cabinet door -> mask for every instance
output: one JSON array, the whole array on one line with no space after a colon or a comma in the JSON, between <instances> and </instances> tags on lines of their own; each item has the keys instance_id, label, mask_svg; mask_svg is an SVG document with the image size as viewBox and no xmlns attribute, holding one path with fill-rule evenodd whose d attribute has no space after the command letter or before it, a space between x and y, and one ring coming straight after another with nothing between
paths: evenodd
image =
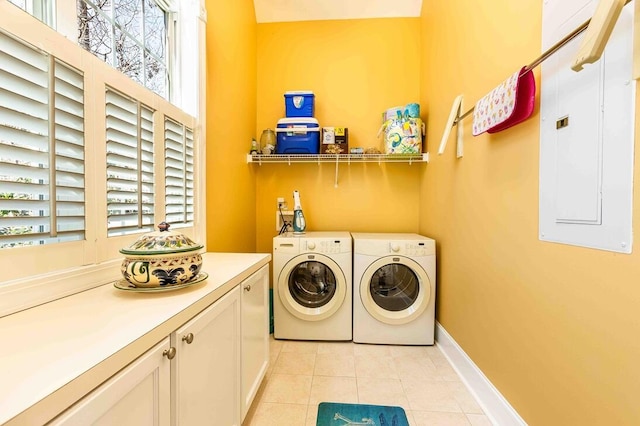
<instances>
[{"instance_id":1,"label":"cabinet door","mask_svg":"<svg viewBox=\"0 0 640 426\"><path fill-rule=\"evenodd\" d=\"M172 371L174 419L175 425L184 426L223 425L227 426L240 425L240 288L236 287L172 334L172 344L177 350Z\"/></svg>"},{"instance_id":2,"label":"cabinet door","mask_svg":"<svg viewBox=\"0 0 640 426\"><path fill-rule=\"evenodd\" d=\"M242 417L243 421L250 407L267 370L269 359L269 311L268 306L269 266L267 264L241 284L242 292L241 300L242 358Z\"/></svg>"},{"instance_id":3,"label":"cabinet door","mask_svg":"<svg viewBox=\"0 0 640 426\"><path fill-rule=\"evenodd\" d=\"M170 426L170 360L163 356L163 351L170 349L168 337L157 345L52 421L48 425L81 426L93 425L98 426L143 426L147 425L162 426Z\"/></svg>"}]
</instances>

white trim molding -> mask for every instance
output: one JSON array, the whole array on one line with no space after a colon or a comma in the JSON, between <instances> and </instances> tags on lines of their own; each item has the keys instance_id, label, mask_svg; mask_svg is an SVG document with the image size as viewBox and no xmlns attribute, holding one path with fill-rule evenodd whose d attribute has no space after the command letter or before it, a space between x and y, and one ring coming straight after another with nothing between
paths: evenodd
<instances>
[{"instance_id":1,"label":"white trim molding","mask_svg":"<svg viewBox=\"0 0 640 426\"><path fill-rule=\"evenodd\" d=\"M502 426L526 426L526 423L498 390L457 343L447 332L441 324L436 321L436 344L461 378L461 379L478 402L485 414L490 420L493 425Z\"/></svg>"}]
</instances>

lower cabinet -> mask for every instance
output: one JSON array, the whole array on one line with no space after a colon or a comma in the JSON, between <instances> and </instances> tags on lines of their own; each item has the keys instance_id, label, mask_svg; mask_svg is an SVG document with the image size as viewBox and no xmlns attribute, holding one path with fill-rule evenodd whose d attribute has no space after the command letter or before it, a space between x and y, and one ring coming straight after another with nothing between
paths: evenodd
<instances>
[{"instance_id":1,"label":"lower cabinet","mask_svg":"<svg viewBox=\"0 0 640 426\"><path fill-rule=\"evenodd\" d=\"M186 323L110 379L53 420L48 425L81 426L91 425L118 426L198 426L207 425L240 426L257 392L266 372L269 357L268 304L269 269L266 265Z\"/></svg>"},{"instance_id":2,"label":"lower cabinet","mask_svg":"<svg viewBox=\"0 0 640 426\"><path fill-rule=\"evenodd\" d=\"M177 349L172 371L172 379L174 386L173 403L175 424L182 426L213 425L240 426L240 418L240 287L235 288L173 333L171 337L173 346Z\"/></svg>"},{"instance_id":3,"label":"lower cabinet","mask_svg":"<svg viewBox=\"0 0 640 426\"><path fill-rule=\"evenodd\" d=\"M242 392L241 397L243 421L256 395L268 367L269 357L269 298L268 294L269 282L269 266L266 265L242 283L241 307L242 353Z\"/></svg>"},{"instance_id":4,"label":"lower cabinet","mask_svg":"<svg viewBox=\"0 0 640 426\"><path fill-rule=\"evenodd\" d=\"M170 347L170 342L168 337L158 344L51 422L50 425L78 426L94 425L103 426L152 426L170 426L170 361L163 353L169 353Z\"/></svg>"}]
</instances>

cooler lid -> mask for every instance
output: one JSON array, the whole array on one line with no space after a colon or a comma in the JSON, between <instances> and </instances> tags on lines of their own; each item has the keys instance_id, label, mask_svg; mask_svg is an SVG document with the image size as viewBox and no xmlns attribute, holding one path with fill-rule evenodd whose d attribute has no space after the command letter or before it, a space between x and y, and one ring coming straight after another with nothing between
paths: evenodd
<instances>
[{"instance_id":1,"label":"cooler lid","mask_svg":"<svg viewBox=\"0 0 640 426\"><path fill-rule=\"evenodd\" d=\"M285 96L291 96L310 95L314 95L313 91L309 91L303 90L301 91L287 91L285 92Z\"/></svg>"},{"instance_id":2,"label":"cooler lid","mask_svg":"<svg viewBox=\"0 0 640 426\"><path fill-rule=\"evenodd\" d=\"M319 126L317 119L310 117L292 117L286 118L279 119L277 124L278 126L297 125L310 125L311 127L315 127Z\"/></svg>"}]
</instances>

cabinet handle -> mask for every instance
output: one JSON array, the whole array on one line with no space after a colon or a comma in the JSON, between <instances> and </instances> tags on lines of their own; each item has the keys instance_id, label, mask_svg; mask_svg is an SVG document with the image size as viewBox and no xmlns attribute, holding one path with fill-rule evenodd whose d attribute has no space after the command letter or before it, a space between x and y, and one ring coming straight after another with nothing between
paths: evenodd
<instances>
[{"instance_id":1,"label":"cabinet handle","mask_svg":"<svg viewBox=\"0 0 640 426\"><path fill-rule=\"evenodd\" d=\"M192 333L188 333L188 334L182 337L182 341L187 342L185 343L190 344L192 343L194 338L194 334Z\"/></svg>"},{"instance_id":2,"label":"cabinet handle","mask_svg":"<svg viewBox=\"0 0 640 426\"><path fill-rule=\"evenodd\" d=\"M250 291L251 289L251 285L249 284L247 284L244 288L245 291Z\"/></svg>"},{"instance_id":3,"label":"cabinet handle","mask_svg":"<svg viewBox=\"0 0 640 426\"><path fill-rule=\"evenodd\" d=\"M171 360L175 357L176 353L176 351L175 347L171 347L167 350L164 350L163 352L163 356L165 356L170 360Z\"/></svg>"}]
</instances>

